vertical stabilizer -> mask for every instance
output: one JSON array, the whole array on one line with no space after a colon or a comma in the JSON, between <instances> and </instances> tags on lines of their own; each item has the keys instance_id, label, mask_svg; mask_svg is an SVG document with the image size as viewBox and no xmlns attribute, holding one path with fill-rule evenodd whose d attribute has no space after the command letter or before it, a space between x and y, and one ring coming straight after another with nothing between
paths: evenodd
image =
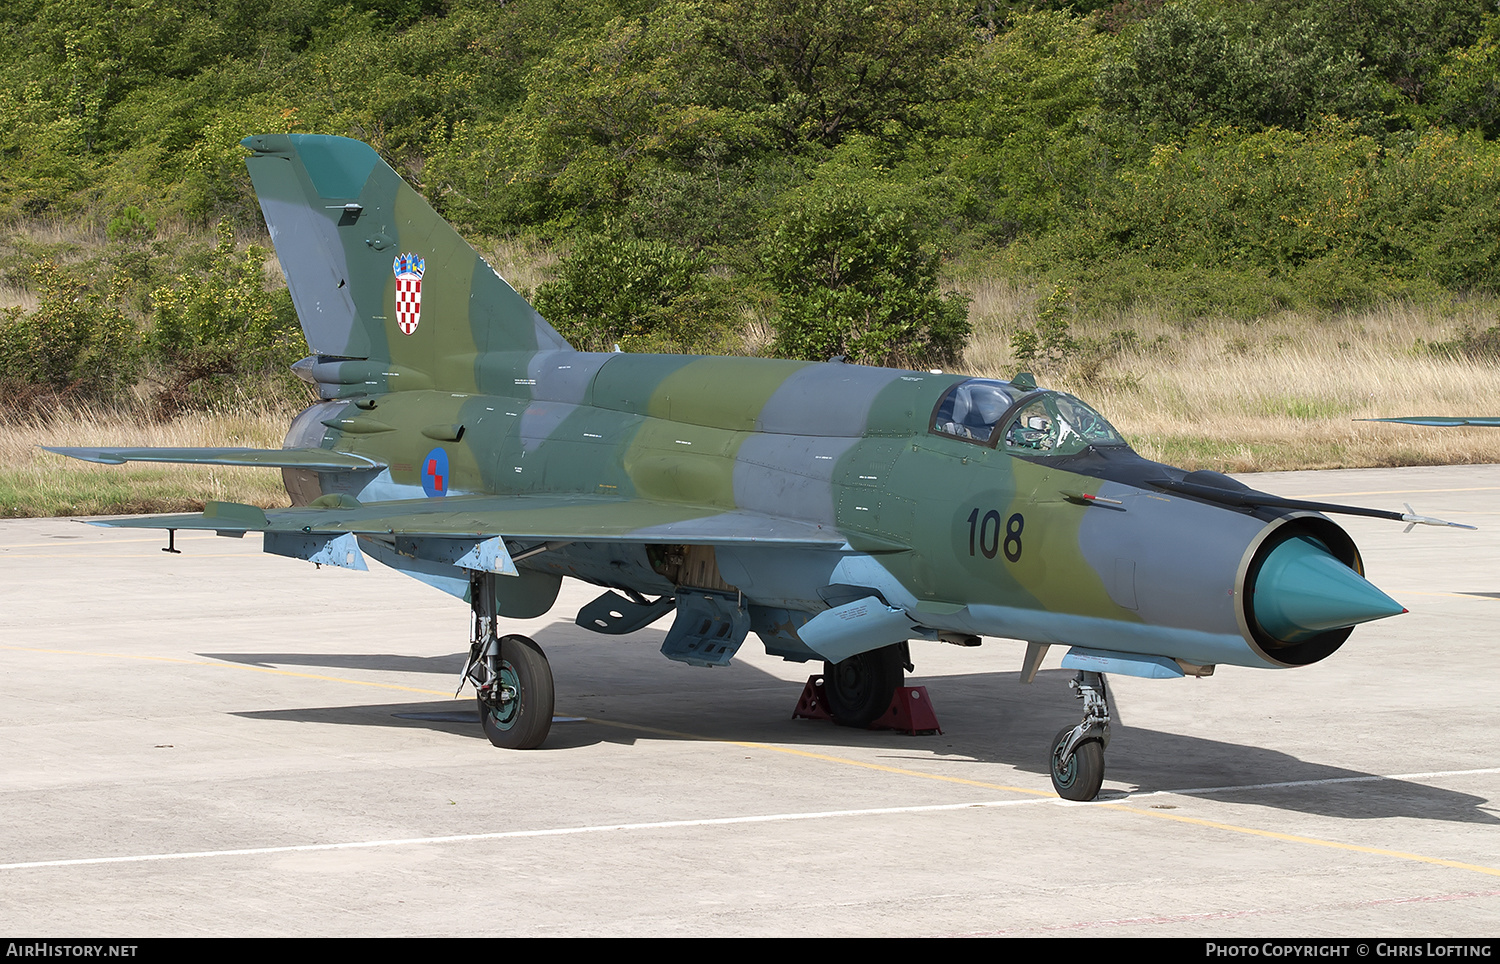
<instances>
[{"instance_id":1,"label":"vertical stabilizer","mask_svg":"<svg viewBox=\"0 0 1500 964\"><path fill-rule=\"evenodd\" d=\"M366 144L338 136L292 134L250 136L241 143L254 153L246 162L309 346L323 363L343 359L367 360L429 379L435 387L458 390L471 387L476 360L487 352L569 348L564 340L408 185Z\"/></svg>"}]
</instances>

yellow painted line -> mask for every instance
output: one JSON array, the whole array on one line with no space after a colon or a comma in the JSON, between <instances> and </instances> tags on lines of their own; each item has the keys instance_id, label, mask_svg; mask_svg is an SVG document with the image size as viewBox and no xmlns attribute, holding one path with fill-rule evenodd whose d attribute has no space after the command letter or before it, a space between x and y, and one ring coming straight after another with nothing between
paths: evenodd
<instances>
[{"instance_id":1,"label":"yellow painted line","mask_svg":"<svg viewBox=\"0 0 1500 964\"><path fill-rule=\"evenodd\" d=\"M1098 804L1099 807L1236 833L1332 849L1376 855L1482 873L1493 876L1500 876L1500 869L1406 852L1327 840L1299 835L1263 830L1153 810L1147 810L1120 804Z\"/></svg>"},{"instance_id":2,"label":"yellow painted line","mask_svg":"<svg viewBox=\"0 0 1500 964\"><path fill-rule=\"evenodd\" d=\"M16 646L0 644L0 649L61 655L118 658L233 669L256 672L264 674L342 683L354 685L453 698L452 693L395 684L367 681L236 663L204 660L193 660L173 657L81 651Z\"/></svg>"},{"instance_id":3,"label":"yellow painted line","mask_svg":"<svg viewBox=\"0 0 1500 964\"><path fill-rule=\"evenodd\" d=\"M999 790L1044 797L1055 797L1052 792L952 777L807 751L773 744L712 738L690 733L640 725L590 718L584 718L589 722L608 727L632 730L680 739L769 751L787 755L901 775L988 789Z\"/></svg>"},{"instance_id":4,"label":"yellow painted line","mask_svg":"<svg viewBox=\"0 0 1500 964\"><path fill-rule=\"evenodd\" d=\"M79 537L79 541L60 539L48 543L0 545L0 550L8 550L16 548L83 548L126 543L160 543L164 541L161 536L149 538L103 538L93 541L86 541ZM222 538L216 535L179 535L176 541L205 541Z\"/></svg>"}]
</instances>

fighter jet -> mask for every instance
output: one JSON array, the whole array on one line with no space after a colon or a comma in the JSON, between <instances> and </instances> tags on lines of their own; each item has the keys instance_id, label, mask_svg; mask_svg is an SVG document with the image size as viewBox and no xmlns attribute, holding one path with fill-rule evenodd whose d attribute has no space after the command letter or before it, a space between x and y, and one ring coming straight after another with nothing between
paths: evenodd
<instances>
[{"instance_id":1,"label":"fighter jet","mask_svg":"<svg viewBox=\"0 0 1500 964\"><path fill-rule=\"evenodd\" d=\"M727 665L751 633L776 657L823 664L826 702L836 722L864 727L884 713L911 666L908 641L922 638L973 647L985 636L1024 641L1023 678L1030 683L1050 645L1064 646L1084 716L1058 734L1049 751L1053 786L1066 799L1091 800L1100 790L1112 715L1105 673L1161 678L1210 675L1218 664L1286 669L1328 658L1357 624L1406 611L1363 578L1359 550L1328 512L1443 524L1413 515L1276 498L1213 471L1187 472L1142 458L1093 407L1021 374L1007 380L778 359L577 352L366 144L327 135L262 135L244 139L251 176L312 355L293 366L322 399L294 419L281 450L61 448L52 451L98 462L146 461L281 467L292 509L209 502L204 513L111 520L100 524L168 530L210 530L229 537L259 532L266 552L362 571L371 557L465 601L472 610L469 656L459 678L474 685L483 732L500 748L537 748L553 721L554 681L541 647L502 624L548 613L566 576L603 590L575 616L578 626L605 635L631 634L675 612L660 651L668 658L703 667Z\"/></svg>"}]
</instances>

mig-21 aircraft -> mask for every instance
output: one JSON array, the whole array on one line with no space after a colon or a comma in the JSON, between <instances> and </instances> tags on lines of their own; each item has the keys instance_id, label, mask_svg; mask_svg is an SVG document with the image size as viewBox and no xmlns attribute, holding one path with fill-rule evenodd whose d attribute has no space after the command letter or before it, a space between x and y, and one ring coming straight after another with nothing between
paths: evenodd
<instances>
[{"instance_id":1,"label":"mig-21 aircraft","mask_svg":"<svg viewBox=\"0 0 1500 964\"><path fill-rule=\"evenodd\" d=\"M1063 645L1084 719L1059 733L1051 749L1051 780L1064 798L1091 800L1100 789L1111 720L1105 673L1161 678L1209 675L1218 664L1281 668L1308 665L1334 653L1357 624L1406 611L1363 578L1359 552L1330 511L1443 525L1415 515L1275 498L1213 471L1187 472L1139 457L1100 414L1073 396L1039 388L1028 374L1008 380L763 358L577 352L366 144L316 134L249 136L247 164L312 355L293 367L322 399L294 419L282 450L61 448L52 451L98 462L148 461L281 467L293 507L279 511L212 501L202 514L111 520L102 525L262 534L264 551L362 571L369 556L466 601L472 609L471 648L461 676L475 685L483 730L497 747L534 748L549 734L554 684L544 652L529 638L503 633L503 622L548 613L566 575L604 590L575 616L579 626L605 635L631 634L675 611L661 653L698 666L726 665L752 632L773 656L824 663L825 701L836 722L865 727L885 712L910 665L908 641L928 638L971 647L984 635L1026 641L1022 677L1030 682L1050 645Z\"/></svg>"}]
</instances>

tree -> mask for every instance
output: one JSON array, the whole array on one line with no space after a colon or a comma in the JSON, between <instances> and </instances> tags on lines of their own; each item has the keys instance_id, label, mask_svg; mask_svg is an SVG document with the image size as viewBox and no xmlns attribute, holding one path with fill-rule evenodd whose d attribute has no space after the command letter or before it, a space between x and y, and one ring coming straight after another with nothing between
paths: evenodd
<instances>
[{"instance_id":1,"label":"tree","mask_svg":"<svg viewBox=\"0 0 1500 964\"><path fill-rule=\"evenodd\" d=\"M261 272L268 252L256 245L237 253L230 225L222 221L207 273L201 276L184 274L153 292L155 315L146 344L155 361L164 369L166 386L157 400L158 414L169 415L188 403L195 394L212 396L212 388L226 377L279 372L307 351L288 291L267 291Z\"/></svg>"},{"instance_id":2,"label":"tree","mask_svg":"<svg viewBox=\"0 0 1500 964\"><path fill-rule=\"evenodd\" d=\"M765 271L781 302L774 350L779 355L817 360L840 356L859 363L923 368L957 363L969 332L966 296L957 293L939 294L937 283L938 255L923 244L905 212L844 190L827 193L795 210L775 233L762 254Z\"/></svg>"},{"instance_id":3,"label":"tree","mask_svg":"<svg viewBox=\"0 0 1500 964\"><path fill-rule=\"evenodd\" d=\"M536 307L572 345L583 350L608 351L615 347L630 351L713 353L727 349L734 319L733 306L719 284L703 275L700 258L664 242L639 240L614 234L592 234L581 237L560 265L558 279L541 285L534 300Z\"/></svg>"},{"instance_id":4,"label":"tree","mask_svg":"<svg viewBox=\"0 0 1500 964\"><path fill-rule=\"evenodd\" d=\"M18 308L0 309L0 396L6 400L2 407L22 412L40 404L60 401L109 402L134 379L138 357L139 334L134 323L119 309L124 279L118 276L109 279L104 291L70 276L51 262L43 262L34 269L40 300L35 310L25 314Z\"/></svg>"},{"instance_id":5,"label":"tree","mask_svg":"<svg viewBox=\"0 0 1500 964\"><path fill-rule=\"evenodd\" d=\"M709 9L712 23L704 39L719 70L709 71L704 90L716 103L748 112L790 147L809 141L832 147L854 133L894 136L925 126L927 105L956 96L954 56L970 37L964 5L931 0L895 0L873 5L861 0L752 0L742 3L720 3Z\"/></svg>"}]
</instances>

